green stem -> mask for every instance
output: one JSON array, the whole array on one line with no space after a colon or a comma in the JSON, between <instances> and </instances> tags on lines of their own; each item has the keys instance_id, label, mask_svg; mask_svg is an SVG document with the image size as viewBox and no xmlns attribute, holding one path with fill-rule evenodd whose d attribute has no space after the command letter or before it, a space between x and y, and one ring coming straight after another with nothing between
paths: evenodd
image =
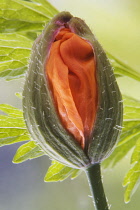
<instances>
[{"instance_id":1,"label":"green stem","mask_svg":"<svg viewBox=\"0 0 140 210\"><path fill-rule=\"evenodd\" d=\"M95 164L90 167L86 169L86 172L85 170L88 180L89 184L93 199L93 202L96 210L107 210L109 209L108 205L104 191L102 181L101 175L100 164Z\"/></svg>"}]
</instances>

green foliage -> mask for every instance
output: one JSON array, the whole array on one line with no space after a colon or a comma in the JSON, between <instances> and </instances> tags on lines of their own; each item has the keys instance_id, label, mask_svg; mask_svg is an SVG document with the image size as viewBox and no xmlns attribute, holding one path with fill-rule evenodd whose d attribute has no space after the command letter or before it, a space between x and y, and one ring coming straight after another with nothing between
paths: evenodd
<instances>
[{"instance_id":1,"label":"green foliage","mask_svg":"<svg viewBox=\"0 0 140 210\"><path fill-rule=\"evenodd\" d=\"M23 117L22 111L10 105L4 104L0 104L0 110L7 114L8 115L0 115L0 146L2 146L15 143L18 142L30 140L30 137L25 124Z\"/></svg>"},{"instance_id":2,"label":"green foliage","mask_svg":"<svg viewBox=\"0 0 140 210\"><path fill-rule=\"evenodd\" d=\"M134 192L136 187L140 184L139 180L140 178L140 137L139 140L137 142L131 158L131 162L132 166L131 168L126 175L123 182L123 186L127 186L125 192L124 199L127 204L129 202L131 197Z\"/></svg>"},{"instance_id":3,"label":"green foliage","mask_svg":"<svg viewBox=\"0 0 140 210\"><path fill-rule=\"evenodd\" d=\"M20 99L22 99L22 93L18 92L14 94Z\"/></svg>"},{"instance_id":4,"label":"green foliage","mask_svg":"<svg viewBox=\"0 0 140 210\"><path fill-rule=\"evenodd\" d=\"M0 11L1 15L0 20L0 55L1 53L0 60L1 64L0 69L0 77L8 80L15 79L23 77L27 67L33 41L37 37L36 33L42 30L44 25L57 13L57 10L49 3L45 0L36 0L28 2L21 0L0 0Z\"/></svg>"},{"instance_id":5,"label":"green foliage","mask_svg":"<svg viewBox=\"0 0 140 210\"><path fill-rule=\"evenodd\" d=\"M49 20L49 19L53 17L57 12L57 10L50 4L47 1L43 0L33 0L29 2L22 0L1 0L0 3L0 13L1 11L0 24L1 24L0 31L2 33L9 33L25 31L42 30L45 23L46 24Z\"/></svg>"},{"instance_id":6,"label":"green foliage","mask_svg":"<svg viewBox=\"0 0 140 210\"><path fill-rule=\"evenodd\" d=\"M76 178L81 174L82 170L76 169L74 169L71 175L71 178L72 180Z\"/></svg>"},{"instance_id":7,"label":"green foliage","mask_svg":"<svg viewBox=\"0 0 140 210\"><path fill-rule=\"evenodd\" d=\"M111 54L107 52L107 54L112 66L113 66L115 74L118 76L127 76L136 80L140 81L140 76L139 72L136 71L132 68L126 64L122 61L121 61L117 58Z\"/></svg>"},{"instance_id":8,"label":"green foliage","mask_svg":"<svg viewBox=\"0 0 140 210\"><path fill-rule=\"evenodd\" d=\"M33 159L44 155L44 153L39 146L36 145L34 141L30 141L26 143L19 147L13 159L13 163L20 163L25 161L29 159Z\"/></svg>"},{"instance_id":9,"label":"green foliage","mask_svg":"<svg viewBox=\"0 0 140 210\"><path fill-rule=\"evenodd\" d=\"M23 36L18 34L0 34L0 47L1 45L0 52L1 56L0 57L0 63L1 61L0 70L0 77L8 80L15 79L22 77L23 77L24 74L27 68L27 66L31 50L32 42L31 40L26 37Z\"/></svg>"},{"instance_id":10,"label":"green foliage","mask_svg":"<svg viewBox=\"0 0 140 210\"><path fill-rule=\"evenodd\" d=\"M69 177L70 175L72 179L76 178L79 174L81 172L80 170L71 168L64 165L56 161L52 161L52 165L50 166L44 179L44 181L49 182L53 182L62 181Z\"/></svg>"},{"instance_id":11,"label":"green foliage","mask_svg":"<svg viewBox=\"0 0 140 210\"><path fill-rule=\"evenodd\" d=\"M129 202L130 201L130 197L134 188L135 187L137 182L140 177L140 101L138 101L128 97L124 97L124 117L123 130L120 139L117 146L115 150L109 158L104 161L103 165L105 168L109 166L113 167L114 166L127 155L129 151L133 148L134 148L132 155L131 160L132 167L125 176L123 185L126 186L127 184L127 187L125 193L125 202Z\"/></svg>"}]
</instances>

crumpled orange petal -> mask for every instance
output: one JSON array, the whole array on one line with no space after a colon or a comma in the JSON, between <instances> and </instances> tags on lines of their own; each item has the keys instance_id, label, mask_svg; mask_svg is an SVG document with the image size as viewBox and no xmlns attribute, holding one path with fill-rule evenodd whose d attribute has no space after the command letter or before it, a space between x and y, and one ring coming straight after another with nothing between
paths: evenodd
<instances>
[{"instance_id":1,"label":"crumpled orange petal","mask_svg":"<svg viewBox=\"0 0 140 210\"><path fill-rule=\"evenodd\" d=\"M95 62L93 50L91 46L88 42L77 35L69 30L71 29L64 28L59 32L54 41L51 47L49 57L47 61L46 68L46 74L49 81L50 87L52 91L56 107L61 120L63 125L75 138L80 144L83 149L84 149L86 143L86 139L90 136L94 123L96 115L97 105L97 88L95 72Z\"/></svg>"}]
</instances>

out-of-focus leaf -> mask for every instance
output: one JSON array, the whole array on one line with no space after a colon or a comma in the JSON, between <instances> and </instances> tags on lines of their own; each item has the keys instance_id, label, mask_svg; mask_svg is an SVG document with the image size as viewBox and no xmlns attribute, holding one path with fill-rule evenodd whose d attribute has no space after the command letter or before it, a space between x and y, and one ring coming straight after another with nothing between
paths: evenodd
<instances>
[{"instance_id":1,"label":"out-of-focus leaf","mask_svg":"<svg viewBox=\"0 0 140 210\"><path fill-rule=\"evenodd\" d=\"M138 161L140 161L140 139L138 140L132 155L131 160L131 164L134 164Z\"/></svg>"},{"instance_id":2,"label":"out-of-focus leaf","mask_svg":"<svg viewBox=\"0 0 140 210\"><path fill-rule=\"evenodd\" d=\"M5 78L6 80L10 80L19 78L23 77L25 72L27 69L28 62L30 55L32 44L34 40L37 36L37 33L42 30L44 26L54 15L58 13L56 9L46 0L33 0L29 1L19 0L0 0L0 26L1 24L0 31L0 69L0 78ZM18 35L17 32L21 32Z\"/></svg>"},{"instance_id":3,"label":"out-of-focus leaf","mask_svg":"<svg viewBox=\"0 0 140 210\"><path fill-rule=\"evenodd\" d=\"M122 145L116 147L116 148L109 158L108 158L104 161L102 165L103 165L104 168L111 167L113 167L120 161L124 158L126 158L128 153L135 145L137 141L140 137L140 136L136 136L134 137L133 137L123 144L120 144Z\"/></svg>"},{"instance_id":4,"label":"out-of-focus leaf","mask_svg":"<svg viewBox=\"0 0 140 210\"><path fill-rule=\"evenodd\" d=\"M48 1L42 0L32 0L28 2L23 0L1 0L0 3L0 11L1 15L0 20L0 26L1 24L0 31L2 33L10 33L22 31L38 30L42 30L45 23L47 23L56 13L57 15L57 11Z\"/></svg>"},{"instance_id":5,"label":"out-of-focus leaf","mask_svg":"<svg viewBox=\"0 0 140 210\"><path fill-rule=\"evenodd\" d=\"M23 120L23 114L22 110L19 109L12 106L8 104L0 104L0 110L5 113L9 115L11 117L15 118L19 118ZM24 122L23 125L25 125Z\"/></svg>"},{"instance_id":6,"label":"out-of-focus leaf","mask_svg":"<svg viewBox=\"0 0 140 210\"><path fill-rule=\"evenodd\" d=\"M134 147L137 141L140 137L140 101L138 101L129 97L123 96L124 102L124 115L123 128L121 136L117 146L111 156L104 161L103 165L105 168L109 166L115 166L121 159L125 157L128 152Z\"/></svg>"},{"instance_id":7,"label":"out-of-focus leaf","mask_svg":"<svg viewBox=\"0 0 140 210\"><path fill-rule=\"evenodd\" d=\"M19 147L13 159L13 162L16 163L20 163L30 159L33 159L44 155L44 153L40 148L38 145L36 145L34 141L29 141L29 142L24 144Z\"/></svg>"},{"instance_id":8,"label":"out-of-focus leaf","mask_svg":"<svg viewBox=\"0 0 140 210\"><path fill-rule=\"evenodd\" d=\"M74 169L74 170L71 175L71 178L72 180L76 178L81 174L82 170L78 169Z\"/></svg>"},{"instance_id":9,"label":"out-of-focus leaf","mask_svg":"<svg viewBox=\"0 0 140 210\"><path fill-rule=\"evenodd\" d=\"M32 42L31 40L21 35L15 34L0 34L0 77L8 80L15 79L22 77L23 77L24 74L27 68L27 66L31 50Z\"/></svg>"},{"instance_id":10,"label":"out-of-focus leaf","mask_svg":"<svg viewBox=\"0 0 140 210\"><path fill-rule=\"evenodd\" d=\"M120 140L115 150L109 158L104 161L103 166L106 167L110 166L112 167L116 165L121 159L125 157L132 148L134 148L131 159L131 164L133 164L131 168L126 175L124 179L123 186L127 186L125 191L125 195L124 196L125 202L129 202L132 195L137 184L140 177L140 101L135 100L131 98L124 96L124 118L123 129Z\"/></svg>"},{"instance_id":11,"label":"out-of-focus leaf","mask_svg":"<svg viewBox=\"0 0 140 210\"><path fill-rule=\"evenodd\" d=\"M46 175L45 176L44 181L49 182L53 182L62 181L69 177L70 176L72 176L73 180L75 178L80 174L78 174L79 170L78 169L74 169L66 166L56 161L52 161L52 165L49 168Z\"/></svg>"},{"instance_id":12,"label":"out-of-focus leaf","mask_svg":"<svg viewBox=\"0 0 140 210\"><path fill-rule=\"evenodd\" d=\"M134 150L132 155L131 162L133 165L126 175L123 182L123 186L126 186L124 197L125 202L128 203L130 201L131 197L140 183L139 181L140 177L140 137L138 142L137 140L137 143Z\"/></svg>"},{"instance_id":13,"label":"out-of-focus leaf","mask_svg":"<svg viewBox=\"0 0 140 210\"><path fill-rule=\"evenodd\" d=\"M140 73L135 70L123 62L121 61L117 58L111 54L107 52L107 54L112 66L114 67L114 71L115 75L120 76L127 76L136 80L140 81Z\"/></svg>"},{"instance_id":14,"label":"out-of-focus leaf","mask_svg":"<svg viewBox=\"0 0 140 210\"><path fill-rule=\"evenodd\" d=\"M17 142L30 140L30 137L28 132L26 128L26 126L24 122L22 111L10 105L4 104L0 104L0 110L7 114L8 115L0 115L0 146L2 146L15 143Z\"/></svg>"},{"instance_id":15,"label":"out-of-focus leaf","mask_svg":"<svg viewBox=\"0 0 140 210\"><path fill-rule=\"evenodd\" d=\"M132 121L130 120L135 121L139 121L140 119L140 101L138 100L136 100L130 97L123 96L124 102L124 121Z\"/></svg>"},{"instance_id":16,"label":"out-of-focus leaf","mask_svg":"<svg viewBox=\"0 0 140 210\"><path fill-rule=\"evenodd\" d=\"M18 92L14 94L19 98L22 99L22 93Z\"/></svg>"}]
</instances>

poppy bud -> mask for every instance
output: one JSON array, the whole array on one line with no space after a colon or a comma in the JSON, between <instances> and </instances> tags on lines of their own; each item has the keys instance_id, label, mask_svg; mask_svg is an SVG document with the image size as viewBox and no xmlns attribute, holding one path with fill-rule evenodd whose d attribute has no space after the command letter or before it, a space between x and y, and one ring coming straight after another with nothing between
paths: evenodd
<instances>
[{"instance_id":1,"label":"poppy bud","mask_svg":"<svg viewBox=\"0 0 140 210\"><path fill-rule=\"evenodd\" d=\"M104 51L89 28L83 20L73 16L67 12L61 12L53 18L45 28L43 32L35 41L32 49L32 53L28 71L26 77L23 94L23 104L24 116L28 130L32 137L39 145L48 156L68 166L78 168L84 168L88 167L92 164L100 162L110 155L115 145L121 130L122 120L122 98L111 66Z\"/></svg>"}]
</instances>

